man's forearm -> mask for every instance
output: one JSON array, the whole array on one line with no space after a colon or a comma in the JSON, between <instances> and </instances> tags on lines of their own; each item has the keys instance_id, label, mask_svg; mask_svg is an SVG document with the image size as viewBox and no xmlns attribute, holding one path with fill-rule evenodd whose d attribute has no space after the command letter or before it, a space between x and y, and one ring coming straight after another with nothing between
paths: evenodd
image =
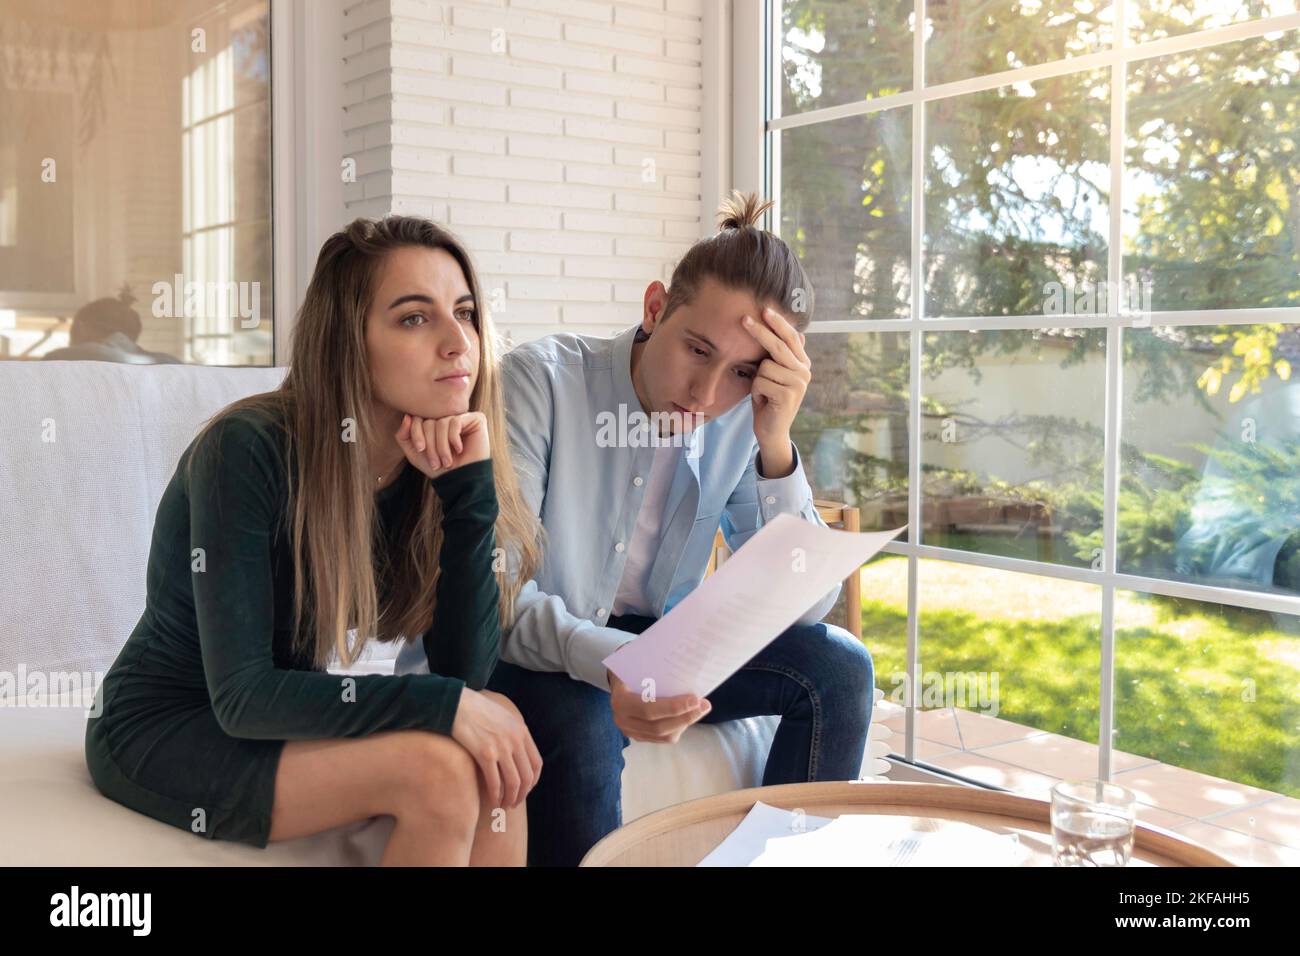
<instances>
[{"instance_id":1,"label":"man's forearm","mask_svg":"<svg viewBox=\"0 0 1300 956\"><path fill-rule=\"evenodd\" d=\"M508 662L531 670L569 673L572 678L585 681L602 690L609 690L608 674L602 660L636 635L613 628L605 627L570 613L560 597L539 591L534 581L528 581L517 600L515 619L507 634L503 635L501 657Z\"/></svg>"},{"instance_id":2,"label":"man's forearm","mask_svg":"<svg viewBox=\"0 0 1300 956\"><path fill-rule=\"evenodd\" d=\"M773 479L788 477L793 473L796 464L790 439L788 437L783 440L767 444L760 442L756 466L758 478Z\"/></svg>"}]
</instances>

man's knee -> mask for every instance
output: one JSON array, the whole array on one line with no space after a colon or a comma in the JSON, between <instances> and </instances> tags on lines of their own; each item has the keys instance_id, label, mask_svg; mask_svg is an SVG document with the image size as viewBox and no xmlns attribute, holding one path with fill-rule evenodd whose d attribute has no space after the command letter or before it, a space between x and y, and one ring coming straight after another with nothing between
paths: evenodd
<instances>
[{"instance_id":1,"label":"man's knee","mask_svg":"<svg viewBox=\"0 0 1300 956\"><path fill-rule=\"evenodd\" d=\"M870 685L874 679L874 662L869 650L864 642L843 628L833 625L825 625L828 637L834 649L833 655L840 664Z\"/></svg>"},{"instance_id":2,"label":"man's knee","mask_svg":"<svg viewBox=\"0 0 1300 956\"><path fill-rule=\"evenodd\" d=\"M828 651L828 661L843 681L851 685L855 691L865 695L870 702L874 687L874 663L871 654L863 641L844 629L835 625L824 625L827 631Z\"/></svg>"},{"instance_id":3,"label":"man's knee","mask_svg":"<svg viewBox=\"0 0 1300 956\"><path fill-rule=\"evenodd\" d=\"M790 653L805 662L819 688L825 693L838 692L852 697L864 696L870 702L874 685L874 665L870 652L862 641L843 628L833 624L818 622L813 624L792 626L782 637Z\"/></svg>"},{"instance_id":4,"label":"man's knee","mask_svg":"<svg viewBox=\"0 0 1300 956\"><path fill-rule=\"evenodd\" d=\"M485 687L481 693L513 714L523 719L523 714L511 698L503 693L491 690Z\"/></svg>"}]
</instances>

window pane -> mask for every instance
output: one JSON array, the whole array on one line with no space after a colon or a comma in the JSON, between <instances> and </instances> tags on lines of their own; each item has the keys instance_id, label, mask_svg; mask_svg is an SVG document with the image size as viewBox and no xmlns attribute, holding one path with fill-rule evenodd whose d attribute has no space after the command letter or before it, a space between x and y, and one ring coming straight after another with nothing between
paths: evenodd
<instances>
[{"instance_id":1,"label":"window pane","mask_svg":"<svg viewBox=\"0 0 1300 956\"><path fill-rule=\"evenodd\" d=\"M781 105L783 115L888 95L911 89L913 66L913 0L785 0L782 4L779 43L783 81Z\"/></svg>"},{"instance_id":2,"label":"window pane","mask_svg":"<svg viewBox=\"0 0 1300 956\"><path fill-rule=\"evenodd\" d=\"M1194 0L1128 0L1128 22L1133 43L1137 43L1209 29L1216 28L1248 20L1297 12L1296 0Z\"/></svg>"},{"instance_id":3,"label":"window pane","mask_svg":"<svg viewBox=\"0 0 1300 956\"><path fill-rule=\"evenodd\" d=\"M872 654L875 684L882 696L875 704L872 717L873 728L886 727L892 733L885 739L892 753L906 755L904 713L902 697L906 668L908 560L903 556L881 553L871 559L859 572L860 586L861 624L864 643ZM929 756L926 745L919 741L922 747L918 759Z\"/></svg>"},{"instance_id":4,"label":"window pane","mask_svg":"<svg viewBox=\"0 0 1300 956\"><path fill-rule=\"evenodd\" d=\"M982 2L927 3L926 86L1059 60L1071 56L1098 52L1109 47L1113 36L1114 12L1111 3L1100 0L986 0Z\"/></svg>"},{"instance_id":5,"label":"window pane","mask_svg":"<svg viewBox=\"0 0 1300 956\"><path fill-rule=\"evenodd\" d=\"M1054 287L1094 287L1106 279L1109 188L1108 73L1093 71L1001 88L928 103L924 258L925 316L1043 315Z\"/></svg>"},{"instance_id":6,"label":"window pane","mask_svg":"<svg viewBox=\"0 0 1300 956\"><path fill-rule=\"evenodd\" d=\"M1300 617L1120 591L1116 596L1115 748L1157 763L1115 773L1114 781L1136 791L1141 799L1181 816L1183 824L1215 814L1212 825L1300 850L1300 826L1295 799L1268 802L1279 795L1300 796Z\"/></svg>"},{"instance_id":7,"label":"window pane","mask_svg":"<svg viewBox=\"0 0 1300 956\"><path fill-rule=\"evenodd\" d=\"M801 258L815 291L815 321L828 322L847 319L906 318L910 314L911 110L904 108L780 131L781 234Z\"/></svg>"},{"instance_id":8,"label":"window pane","mask_svg":"<svg viewBox=\"0 0 1300 956\"><path fill-rule=\"evenodd\" d=\"M804 347L812 363L813 378L791 432L816 498L841 502L860 509L860 529L895 529L907 523L908 429L907 407L909 358L907 333L809 333Z\"/></svg>"},{"instance_id":9,"label":"window pane","mask_svg":"<svg viewBox=\"0 0 1300 956\"><path fill-rule=\"evenodd\" d=\"M1300 177L1295 135L1296 112L1300 105L1300 30L1137 62L1130 69L1124 197L1125 272L1140 275L1155 310L1210 309L1291 306L1300 305Z\"/></svg>"},{"instance_id":10,"label":"window pane","mask_svg":"<svg viewBox=\"0 0 1300 956\"><path fill-rule=\"evenodd\" d=\"M1213 328L1159 328L1126 330L1123 472L1118 526L1120 571L1246 589L1300 594L1300 383L1291 379L1292 363L1300 363L1300 326L1256 325Z\"/></svg>"},{"instance_id":11,"label":"window pane","mask_svg":"<svg viewBox=\"0 0 1300 956\"><path fill-rule=\"evenodd\" d=\"M916 687L918 754L924 761L981 781L1025 793L1044 794L1058 778L1096 775L1098 766L1101 590L1096 586L926 559L919 563L919 680ZM875 595L872 566L864 572L864 593Z\"/></svg>"},{"instance_id":12,"label":"window pane","mask_svg":"<svg viewBox=\"0 0 1300 956\"><path fill-rule=\"evenodd\" d=\"M923 544L1078 566L1096 566L1101 540L1101 498L1103 490L1105 331L1097 329L926 333L923 359Z\"/></svg>"},{"instance_id":13,"label":"window pane","mask_svg":"<svg viewBox=\"0 0 1300 956\"><path fill-rule=\"evenodd\" d=\"M26 3L0 19L0 48L11 51L0 74L0 357L15 359L99 360L135 364L162 362L272 365L271 304L269 3L265 0L184 0L174 3L85 4L73 18L61 4Z\"/></svg>"},{"instance_id":14,"label":"window pane","mask_svg":"<svg viewBox=\"0 0 1300 956\"><path fill-rule=\"evenodd\" d=\"M861 570L863 621L863 634L873 658L876 685L898 704L902 704L902 676L906 670L908 560L904 556L885 553L874 556ZM902 753L900 725L900 739L895 741L898 752Z\"/></svg>"}]
</instances>

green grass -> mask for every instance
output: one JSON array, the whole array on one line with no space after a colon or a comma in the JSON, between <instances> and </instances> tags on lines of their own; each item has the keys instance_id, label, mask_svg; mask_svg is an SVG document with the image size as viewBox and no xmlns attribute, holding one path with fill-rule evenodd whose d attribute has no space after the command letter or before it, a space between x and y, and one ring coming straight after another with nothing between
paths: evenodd
<instances>
[{"instance_id":1,"label":"green grass","mask_svg":"<svg viewBox=\"0 0 1300 956\"><path fill-rule=\"evenodd\" d=\"M1300 636L1291 620L1280 625L1270 614L1121 592L1116 595L1115 749L1241 783L1300 797ZM923 676L930 672L998 672L998 718L1095 743L1099 736L1100 589L1091 585L936 561L922 561L920 663ZM891 698L901 700L900 677L906 666L906 559L887 555L863 568L863 632L875 661L878 686Z\"/></svg>"}]
</instances>

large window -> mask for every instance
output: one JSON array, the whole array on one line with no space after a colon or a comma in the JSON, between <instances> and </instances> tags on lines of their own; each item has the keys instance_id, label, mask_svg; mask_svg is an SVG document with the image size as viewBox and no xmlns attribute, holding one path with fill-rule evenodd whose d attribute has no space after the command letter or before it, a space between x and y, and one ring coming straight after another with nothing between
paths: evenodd
<instances>
[{"instance_id":1,"label":"large window","mask_svg":"<svg viewBox=\"0 0 1300 956\"><path fill-rule=\"evenodd\" d=\"M136 364L163 363L273 365L269 0L132 0L112 3L6 0L0 22L0 360L98 360Z\"/></svg>"},{"instance_id":2,"label":"large window","mask_svg":"<svg viewBox=\"0 0 1300 956\"><path fill-rule=\"evenodd\" d=\"M1213 825L1282 845L1233 816L1237 809L1284 805L1296 816L1300 798L1300 378L1291 374L1300 357L1300 20L1294 0L930 0L771 0L768 10L767 164L774 226L798 250L814 283L815 313L807 343L815 373L796 436L817 494L860 506L865 529L907 526L907 534L862 572L865 638L876 656L878 683L890 699L912 704L897 721L896 749L911 759L1013 789L1039 791L1063 776L1108 776L1137 790L1150 820L1170 826Z\"/></svg>"}]
</instances>

